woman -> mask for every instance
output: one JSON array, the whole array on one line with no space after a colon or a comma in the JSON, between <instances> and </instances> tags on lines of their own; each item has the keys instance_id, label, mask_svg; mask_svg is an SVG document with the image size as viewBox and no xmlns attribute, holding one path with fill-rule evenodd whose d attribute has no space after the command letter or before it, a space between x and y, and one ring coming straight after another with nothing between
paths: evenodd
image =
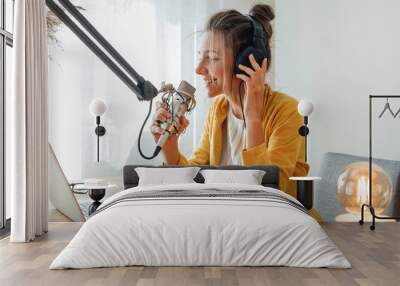
<instances>
[{"instance_id":1,"label":"woman","mask_svg":"<svg viewBox=\"0 0 400 286\"><path fill-rule=\"evenodd\" d=\"M266 73L271 64L271 55L270 40L272 36L272 27L270 22L275 17L272 8L267 5L255 5L250 12L251 18L261 24L265 34L266 57L261 64L257 63L253 55L248 56L251 66L239 66L241 73L233 74L235 57L240 52L242 47L248 45L252 41L253 29L252 24L248 17L234 10L230 10L217 13L210 18L206 26L206 31L200 54L200 61L195 72L203 77L209 97L215 99L209 110L204 127L200 144L189 160L179 153L178 140L179 134L170 137L163 147L163 154L167 164L192 165L204 164L217 165L239 164L246 165L277 165L280 169L280 189L296 197L296 187L293 182L287 179L291 176L306 176L310 168L304 159L304 141L297 131L304 121L297 111L297 101L287 95L273 91L269 85L265 83ZM162 130L157 127L170 116L164 103L158 103L152 129L156 142ZM189 124L188 120L182 116L180 134Z\"/></svg>"}]
</instances>

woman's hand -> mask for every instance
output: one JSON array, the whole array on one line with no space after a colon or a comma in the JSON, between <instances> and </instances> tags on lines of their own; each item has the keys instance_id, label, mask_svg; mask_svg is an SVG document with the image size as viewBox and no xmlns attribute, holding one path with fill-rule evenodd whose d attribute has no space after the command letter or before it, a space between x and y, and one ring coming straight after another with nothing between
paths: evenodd
<instances>
[{"instance_id":1,"label":"woman's hand","mask_svg":"<svg viewBox=\"0 0 400 286\"><path fill-rule=\"evenodd\" d=\"M246 85L246 93L244 98L243 111L246 124L246 144L245 148L249 149L259 145L265 142L264 131L262 128L262 118L264 107L265 79L267 68L267 59L265 58L262 63L261 68L259 65L252 54L248 57L253 68L247 67L239 64L239 68L244 71L248 75L236 74L237 78L242 79Z\"/></svg>"},{"instance_id":2,"label":"woman's hand","mask_svg":"<svg viewBox=\"0 0 400 286\"><path fill-rule=\"evenodd\" d=\"M189 122L185 116L181 116L180 121L178 133L170 136L169 137L164 144L162 148L163 153L167 164L177 164L179 158L178 139L179 137L189 125ZM156 102L156 109L155 113L153 117L153 122L151 126L151 131L153 135L155 142L157 143L160 137L164 130L160 125L165 122L166 122L170 119L171 115L169 111L166 103L162 102Z\"/></svg>"},{"instance_id":3,"label":"woman's hand","mask_svg":"<svg viewBox=\"0 0 400 286\"><path fill-rule=\"evenodd\" d=\"M164 131L163 127L162 129L160 125L168 121L171 117L171 113L169 112L167 104L159 101L160 102L156 102L156 109L155 113L153 117L153 122L151 127L151 131L153 135L156 142L157 142L159 138ZM180 133L181 135L189 125L189 122L185 116L181 116L178 129L178 133L171 136L170 137L170 138L175 137L179 137Z\"/></svg>"},{"instance_id":4,"label":"woman's hand","mask_svg":"<svg viewBox=\"0 0 400 286\"><path fill-rule=\"evenodd\" d=\"M156 109L155 113L153 117L153 121L151 127L151 131L156 142L158 142L159 138L163 132L163 129L161 128L161 124L165 122L169 119L171 115L169 111L168 112L168 107L166 103L157 100L156 105Z\"/></svg>"},{"instance_id":5,"label":"woman's hand","mask_svg":"<svg viewBox=\"0 0 400 286\"><path fill-rule=\"evenodd\" d=\"M261 122L264 105L263 103L264 99L265 87L265 79L267 68L267 60L265 57L261 66L257 63L253 55L250 54L249 58L252 68L243 65L239 65L239 68L244 71L248 75L241 74L237 74L236 77L243 80L246 85L246 93L243 102L244 114L247 125L253 122Z\"/></svg>"}]
</instances>

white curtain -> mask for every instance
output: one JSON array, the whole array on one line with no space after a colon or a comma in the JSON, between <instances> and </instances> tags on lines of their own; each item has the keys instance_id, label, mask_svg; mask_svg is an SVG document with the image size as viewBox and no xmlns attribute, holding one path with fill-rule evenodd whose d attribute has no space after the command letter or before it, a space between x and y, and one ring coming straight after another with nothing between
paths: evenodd
<instances>
[{"instance_id":1,"label":"white curtain","mask_svg":"<svg viewBox=\"0 0 400 286\"><path fill-rule=\"evenodd\" d=\"M7 131L7 155L6 162L8 170L7 174L11 191L11 233L10 242L28 242L47 231L48 226L47 219L47 146L48 142L47 117L47 69L48 59L47 46L46 9L44 0L16 0L15 6L13 62L14 60L13 81L13 91L8 99L9 107L6 113Z\"/></svg>"}]
</instances>

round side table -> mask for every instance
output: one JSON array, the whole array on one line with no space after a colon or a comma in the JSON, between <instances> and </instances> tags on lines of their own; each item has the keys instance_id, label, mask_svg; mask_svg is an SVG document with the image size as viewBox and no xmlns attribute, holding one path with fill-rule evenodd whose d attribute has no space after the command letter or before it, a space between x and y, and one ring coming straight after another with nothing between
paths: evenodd
<instances>
[{"instance_id":1,"label":"round side table","mask_svg":"<svg viewBox=\"0 0 400 286\"><path fill-rule=\"evenodd\" d=\"M115 187L115 185L110 184L100 185L80 184L75 187L75 189L82 190L87 190L87 192L89 196L93 201L89 206L88 208L88 212L89 216L94 212L97 210L97 209L101 204L100 200L103 199L106 193L106 189L111 187Z\"/></svg>"},{"instance_id":2,"label":"round side table","mask_svg":"<svg viewBox=\"0 0 400 286\"><path fill-rule=\"evenodd\" d=\"M305 208L309 210L312 209L313 205L313 194L314 182L315 180L319 180L322 178L318 177L290 177L289 180L291 180L296 181L297 185L297 200L303 204Z\"/></svg>"}]
</instances>

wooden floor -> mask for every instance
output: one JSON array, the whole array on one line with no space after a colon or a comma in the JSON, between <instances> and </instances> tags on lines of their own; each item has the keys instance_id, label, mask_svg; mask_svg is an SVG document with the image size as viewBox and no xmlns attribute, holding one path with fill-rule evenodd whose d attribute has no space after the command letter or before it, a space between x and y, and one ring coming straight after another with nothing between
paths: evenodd
<instances>
[{"instance_id":1,"label":"wooden floor","mask_svg":"<svg viewBox=\"0 0 400 286\"><path fill-rule=\"evenodd\" d=\"M72 220L71 219L64 215L56 209L52 208L49 208L48 217L48 221L51 222L72 222Z\"/></svg>"},{"instance_id":2,"label":"wooden floor","mask_svg":"<svg viewBox=\"0 0 400 286\"><path fill-rule=\"evenodd\" d=\"M280 267L136 267L108 268L81 270L48 270L48 266L55 257L66 245L80 227L81 223L60 222L62 223L50 223L48 234L32 243L24 244L10 244L7 238L0 241L0 286L35 285L138 285L142 286L153 285L165 285L169 286L188 285L304 285L400 285L400 223L379 223L375 232L370 231L367 225L361 226L355 223L344 223L328 224L323 226L326 231L348 258L352 264L353 268L348 270L334 269L311 269Z\"/></svg>"}]
</instances>

